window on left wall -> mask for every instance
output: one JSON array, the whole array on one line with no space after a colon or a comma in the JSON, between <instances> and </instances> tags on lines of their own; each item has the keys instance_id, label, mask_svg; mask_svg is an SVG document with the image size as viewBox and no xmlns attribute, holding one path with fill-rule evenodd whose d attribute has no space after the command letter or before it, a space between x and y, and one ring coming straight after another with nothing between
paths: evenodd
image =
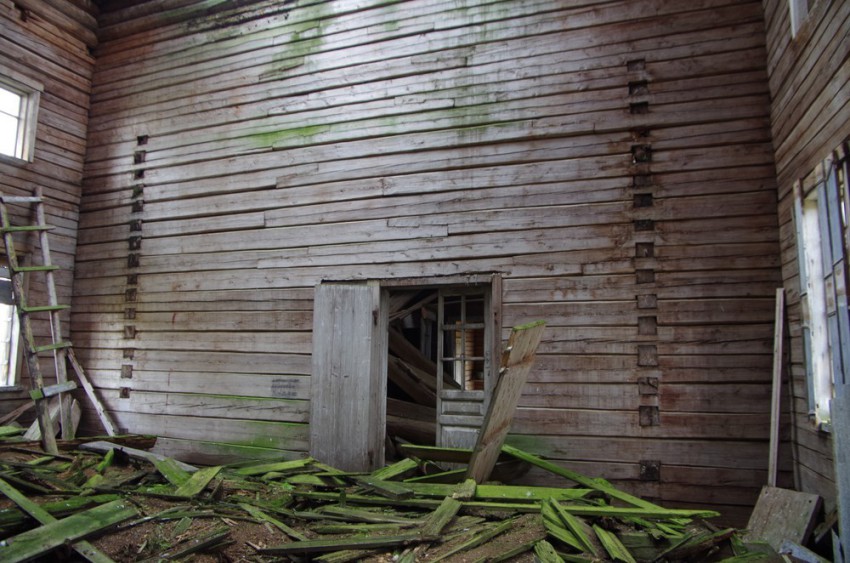
<instances>
[{"instance_id":1,"label":"window on left wall","mask_svg":"<svg viewBox=\"0 0 850 563\"><path fill-rule=\"evenodd\" d=\"M13 387L18 384L19 350L20 327L16 307L13 300L12 285L10 274L8 268L0 265L0 388L7 387Z\"/></svg>"},{"instance_id":2,"label":"window on left wall","mask_svg":"<svg viewBox=\"0 0 850 563\"><path fill-rule=\"evenodd\" d=\"M36 132L38 108L42 89L41 85L21 75L0 67L0 155L23 161L33 161Z\"/></svg>"}]
</instances>

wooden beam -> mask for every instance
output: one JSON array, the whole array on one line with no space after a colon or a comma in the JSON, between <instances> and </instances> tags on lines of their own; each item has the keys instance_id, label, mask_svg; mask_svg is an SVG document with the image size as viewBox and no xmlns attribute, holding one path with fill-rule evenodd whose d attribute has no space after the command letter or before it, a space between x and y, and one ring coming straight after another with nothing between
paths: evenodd
<instances>
[{"instance_id":1,"label":"wooden beam","mask_svg":"<svg viewBox=\"0 0 850 563\"><path fill-rule=\"evenodd\" d=\"M777 487L778 458L780 435L780 404L782 380L784 333L784 318L785 296L784 288L777 288L776 293L774 340L773 361L773 370L771 406L770 450L768 472L768 486Z\"/></svg>"}]
</instances>

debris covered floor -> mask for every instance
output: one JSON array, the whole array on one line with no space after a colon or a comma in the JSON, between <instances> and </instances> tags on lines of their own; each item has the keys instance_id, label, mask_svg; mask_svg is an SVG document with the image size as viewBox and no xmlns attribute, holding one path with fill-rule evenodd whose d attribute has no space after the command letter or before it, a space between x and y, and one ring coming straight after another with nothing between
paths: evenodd
<instances>
[{"instance_id":1,"label":"debris covered floor","mask_svg":"<svg viewBox=\"0 0 850 563\"><path fill-rule=\"evenodd\" d=\"M133 438L121 444L81 441L57 456L48 456L31 446L4 446L0 454L0 486L4 495L0 513L0 561L46 560L139 561L409 561L681 561L760 560L762 555L745 547L733 529L717 529L707 522L717 514L702 510L667 510L621 491L602 480L585 477L505 445L500 466L533 465L576 483L571 489L485 484L464 479L464 469L442 470L446 463L463 459L467 452L423 447L409 447L407 458L367 475L346 473L312 459L253 462L224 466L197 468L147 452L144 438Z\"/></svg>"}]
</instances>

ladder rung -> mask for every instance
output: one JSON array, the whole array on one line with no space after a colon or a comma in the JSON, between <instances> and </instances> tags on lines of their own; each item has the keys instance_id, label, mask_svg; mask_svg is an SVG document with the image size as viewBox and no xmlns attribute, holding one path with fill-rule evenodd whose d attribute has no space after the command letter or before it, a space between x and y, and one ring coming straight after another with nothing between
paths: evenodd
<instances>
[{"instance_id":1,"label":"ladder rung","mask_svg":"<svg viewBox=\"0 0 850 563\"><path fill-rule=\"evenodd\" d=\"M41 388L34 389L30 391L30 395L33 400L39 400L60 394L60 393L72 391L78 388L75 381L67 381L65 382Z\"/></svg>"},{"instance_id":2,"label":"ladder rung","mask_svg":"<svg viewBox=\"0 0 850 563\"><path fill-rule=\"evenodd\" d=\"M41 346L37 346L32 349L37 353L48 351L52 351L65 348L70 348L73 344L69 341L63 341L55 343Z\"/></svg>"},{"instance_id":3,"label":"ladder rung","mask_svg":"<svg viewBox=\"0 0 850 563\"><path fill-rule=\"evenodd\" d=\"M14 268L14 272L40 272L53 271L61 269L61 266L52 265L47 266L19 266L16 268Z\"/></svg>"},{"instance_id":4,"label":"ladder rung","mask_svg":"<svg viewBox=\"0 0 850 563\"><path fill-rule=\"evenodd\" d=\"M46 231L51 230L55 228L54 226L46 225L28 225L24 226L9 226L0 228L0 232L6 233L9 232L27 232Z\"/></svg>"},{"instance_id":5,"label":"ladder rung","mask_svg":"<svg viewBox=\"0 0 850 563\"><path fill-rule=\"evenodd\" d=\"M42 202L42 198L37 196L2 196L0 199L4 203L37 203Z\"/></svg>"},{"instance_id":6,"label":"ladder rung","mask_svg":"<svg viewBox=\"0 0 850 563\"><path fill-rule=\"evenodd\" d=\"M65 310L71 307L68 305L48 305L46 306L33 306L19 307L23 312L28 313L51 312Z\"/></svg>"}]
</instances>

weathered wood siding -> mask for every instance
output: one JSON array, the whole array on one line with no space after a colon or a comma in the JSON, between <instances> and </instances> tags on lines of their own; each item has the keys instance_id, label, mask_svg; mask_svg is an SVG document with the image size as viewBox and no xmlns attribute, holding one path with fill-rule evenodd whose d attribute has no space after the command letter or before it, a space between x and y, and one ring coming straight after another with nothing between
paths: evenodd
<instances>
[{"instance_id":1,"label":"weathered wood siding","mask_svg":"<svg viewBox=\"0 0 850 563\"><path fill-rule=\"evenodd\" d=\"M719 506L740 524L766 478L774 288L781 282L762 3L723 0L517 1L452 0L284 2L259 0L219 4L220 9L146 12L135 7L104 14L95 76L77 268L74 337L80 354L121 428L164 435L160 448L198 460L221 454L263 455L270 448L296 453L307 450L313 286L322 280L419 277L466 273L503 273L504 328L540 318L549 323L514 425L513 443L672 505L682 502ZM652 481L654 463L661 463L659 480Z\"/></svg>"},{"instance_id":2,"label":"weathered wood siding","mask_svg":"<svg viewBox=\"0 0 850 563\"><path fill-rule=\"evenodd\" d=\"M839 0L822 0L811 2L812 8L796 37L792 38L787 1L782 0L765 0L769 80L772 98L772 128L776 155L783 276L788 299L791 346L791 372L793 384L795 475L799 489L824 496L828 508L833 507L835 498L832 453L829 434L818 431L808 416L808 401L802 338L799 268L793 210L793 183L807 176L813 168L850 135L850 42L847 37L850 26L850 3Z\"/></svg>"},{"instance_id":3,"label":"weathered wood siding","mask_svg":"<svg viewBox=\"0 0 850 563\"><path fill-rule=\"evenodd\" d=\"M74 259L88 116L89 99L94 61L87 47L94 44L95 11L90 2L58 0L43 2L0 0L0 61L2 65L42 85L33 161L26 162L0 157L0 192L6 195L31 196L36 185L43 187L47 221L56 228L49 234L52 262L62 267L55 275L59 303L71 304ZM29 400L26 368L21 366L22 385L17 389L0 391L0 413L6 413ZM29 274L27 283L30 304L47 305L43 274ZM40 261L37 237L16 236L19 256L26 256L36 264ZM50 328L46 315L32 315L37 344L50 342ZM13 223L21 225L34 224L35 220L29 206L9 205ZM41 362L46 382L55 379L52 354L46 354ZM63 329L67 337L69 317L63 316ZM24 415L22 422L32 419Z\"/></svg>"}]
</instances>

